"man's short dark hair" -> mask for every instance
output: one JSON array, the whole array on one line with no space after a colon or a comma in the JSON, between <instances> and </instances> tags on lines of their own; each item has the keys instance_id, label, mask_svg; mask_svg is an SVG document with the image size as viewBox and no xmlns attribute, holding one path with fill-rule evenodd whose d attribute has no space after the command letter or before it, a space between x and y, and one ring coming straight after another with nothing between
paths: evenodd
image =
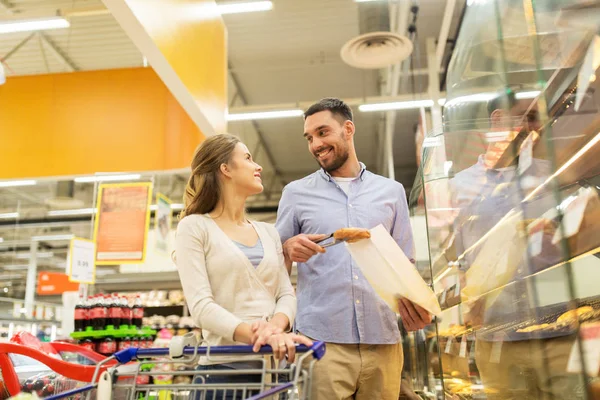
<instances>
[{"instance_id":1,"label":"man's short dark hair","mask_svg":"<svg viewBox=\"0 0 600 400\"><path fill-rule=\"evenodd\" d=\"M509 110L516 105L516 97L515 92L513 88L507 87L497 93L497 96L492 99L488 102L487 107L488 115L491 115L496 110L500 109L505 110Z\"/></svg>"},{"instance_id":2,"label":"man's short dark hair","mask_svg":"<svg viewBox=\"0 0 600 400\"><path fill-rule=\"evenodd\" d=\"M353 121L353 114L351 108L345 103L341 100L337 98L325 98L312 105L305 111L304 116L305 119L310 116L319 112L326 111L330 111L335 118L341 119L341 123L345 122L346 120Z\"/></svg>"}]
</instances>

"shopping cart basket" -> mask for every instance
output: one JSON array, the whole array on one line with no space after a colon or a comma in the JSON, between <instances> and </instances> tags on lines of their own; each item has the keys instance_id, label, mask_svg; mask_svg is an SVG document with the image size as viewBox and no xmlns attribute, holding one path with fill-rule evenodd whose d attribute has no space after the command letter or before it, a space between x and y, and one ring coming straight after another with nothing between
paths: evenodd
<instances>
[{"instance_id":1,"label":"shopping cart basket","mask_svg":"<svg viewBox=\"0 0 600 400\"><path fill-rule=\"evenodd\" d=\"M315 362L323 357L325 350L325 342L316 342L310 347L300 345L296 347L297 362L286 368L270 368L266 359L260 360L260 368L217 370L178 370L174 368L162 370L161 375L196 377L193 383L159 384L139 384L139 377L156 375L156 372L149 371L144 367L149 364L196 365L201 355L207 360L217 361L219 356L228 356L227 362L231 362L232 356L238 361L248 361L248 355L256 355L251 346L224 346L212 347L186 346L179 352L166 348L155 348L145 349L131 348L120 351L98 363L91 384L63 392L46 398L46 400L70 399L76 396L83 399L95 398L99 400L118 398L133 400L149 400L168 399L175 400L193 398L211 400L217 391L220 395L239 396L247 400L269 399L309 399L310 393L311 377ZM203 378L207 376L214 376L256 375L260 377L260 381L249 383L211 383ZM271 346L262 346L258 354L272 354ZM116 360L117 364L107 369L106 365ZM285 382L280 382L279 377L286 377ZM128 364L133 360L138 360L136 364Z\"/></svg>"}]
</instances>

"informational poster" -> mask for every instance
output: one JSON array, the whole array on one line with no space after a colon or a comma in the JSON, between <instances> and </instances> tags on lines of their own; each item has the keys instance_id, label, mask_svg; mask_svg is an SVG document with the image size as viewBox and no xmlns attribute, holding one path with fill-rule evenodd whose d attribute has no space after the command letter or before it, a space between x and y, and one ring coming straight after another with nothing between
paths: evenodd
<instances>
[{"instance_id":1,"label":"informational poster","mask_svg":"<svg viewBox=\"0 0 600 400\"><path fill-rule=\"evenodd\" d=\"M93 284L95 283L95 245L93 241L79 238L73 238L70 245L69 264L69 269L68 273L70 282L75 282Z\"/></svg>"},{"instance_id":2,"label":"informational poster","mask_svg":"<svg viewBox=\"0 0 600 400\"><path fill-rule=\"evenodd\" d=\"M131 263L140 263L145 261L147 240L150 218L150 204L152 197L152 183L129 183L103 184L99 185L97 203L98 212L96 216L94 234L94 241L96 245L96 265L117 265Z\"/></svg>"},{"instance_id":3,"label":"informational poster","mask_svg":"<svg viewBox=\"0 0 600 400\"><path fill-rule=\"evenodd\" d=\"M78 291L79 287L79 284L75 282L70 282L67 274L53 272L43 271L38 274L38 284L36 293L41 296L46 295L59 295L65 292L72 291Z\"/></svg>"},{"instance_id":4,"label":"informational poster","mask_svg":"<svg viewBox=\"0 0 600 400\"><path fill-rule=\"evenodd\" d=\"M159 193L157 195L157 207L155 215L155 246L158 252L165 253L169 253L168 244L169 233L171 228L172 218L171 201L165 196Z\"/></svg>"}]
</instances>

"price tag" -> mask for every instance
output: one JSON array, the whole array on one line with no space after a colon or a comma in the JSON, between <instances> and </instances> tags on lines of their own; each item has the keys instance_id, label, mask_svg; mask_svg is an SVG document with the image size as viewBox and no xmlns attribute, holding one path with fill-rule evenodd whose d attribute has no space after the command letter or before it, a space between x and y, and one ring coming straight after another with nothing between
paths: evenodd
<instances>
[{"instance_id":1,"label":"price tag","mask_svg":"<svg viewBox=\"0 0 600 400\"><path fill-rule=\"evenodd\" d=\"M445 289L442 294L442 297L440 303L441 305L445 303L446 302L447 292Z\"/></svg>"},{"instance_id":2,"label":"price tag","mask_svg":"<svg viewBox=\"0 0 600 400\"><path fill-rule=\"evenodd\" d=\"M587 375L591 377L597 377L600 366L600 324L596 323L589 326L583 325L581 326L580 334ZM572 347L567 367L567 372L572 373L580 373L582 370L581 354L579 348L579 341L575 341Z\"/></svg>"},{"instance_id":3,"label":"price tag","mask_svg":"<svg viewBox=\"0 0 600 400\"><path fill-rule=\"evenodd\" d=\"M524 141L521 146L519 157L518 167L518 171L519 175L524 174L526 170L530 167L532 163L533 153L533 133L531 133Z\"/></svg>"},{"instance_id":4,"label":"price tag","mask_svg":"<svg viewBox=\"0 0 600 400\"><path fill-rule=\"evenodd\" d=\"M445 348L445 352L446 354L450 354L451 350L451 348L453 341L454 338L451 336L449 336Z\"/></svg>"},{"instance_id":5,"label":"price tag","mask_svg":"<svg viewBox=\"0 0 600 400\"><path fill-rule=\"evenodd\" d=\"M563 218L561 223L564 231L565 237L566 238L570 237L578 233L582 222L587 204L593 193L591 188L579 190L577 198L570 203L564 213ZM553 241L554 245L560 241L561 230L559 228L554 235Z\"/></svg>"},{"instance_id":6,"label":"price tag","mask_svg":"<svg viewBox=\"0 0 600 400\"><path fill-rule=\"evenodd\" d=\"M465 358L467 353L467 335L463 335L462 338L460 346L459 357Z\"/></svg>"},{"instance_id":7,"label":"price tag","mask_svg":"<svg viewBox=\"0 0 600 400\"><path fill-rule=\"evenodd\" d=\"M69 278L70 282L76 282L94 284L95 282L95 245L93 241L77 238L73 238L71 241Z\"/></svg>"},{"instance_id":8,"label":"price tag","mask_svg":"<svg viewBox=\"0 0 600 400\"><path fill-rule=\"evenodd\" d=\"M532 257L539 256L542 252L542 242L544 238L544 220L536 222L534 226L531 226L528 230L529 235L527 239L529 243L529 250Z\"/></svg>"},{"instance_id":9,"label":"price tag","mask_svg":"<svg viewBox=\"0 0 600 400\"><path fill-rule=\"evenodd\" d=\"M20 318L21 316L21 311L23 307L23 304L18 302L14 302L16 303L13 303L13 317L16 318Z\"/></svg>"},{"instance_id":10,"label":"price tag","mask_svg":"<svg viewBox=\"0 0 600 400\"><path fill-rule=\"evenodd\" d=\"M492 363L496 363L496 364L500 363L501 356L501 352L503 341L503 334L501 333L497 333L495 334L494 335L494 341L491 349L490 356L490 362Z\"/></svg>"}]
</instances>

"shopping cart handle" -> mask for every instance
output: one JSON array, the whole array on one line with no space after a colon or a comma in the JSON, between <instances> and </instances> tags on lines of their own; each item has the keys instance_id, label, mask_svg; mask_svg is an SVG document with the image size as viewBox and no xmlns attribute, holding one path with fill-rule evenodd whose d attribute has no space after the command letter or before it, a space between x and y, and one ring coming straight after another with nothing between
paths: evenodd
<instances>
[{"instance_id":1,"label":"shopping cart handle","mask_svg":"<svg viewBox=\"0 0 600 400\"><path fill-rule=\"evenodd\" d=\"M195 347L188 346L183 349L183 355L192 355L196 354L201 355L232 355L255 354L271 354L273 349L269 346L262 346L258 352L253 352L253 346L246 345L244 346L224 346L202 347L198 347L196 352ZM114 356L120 363L124 364L136 359L164 356L169 356L169 348L152 348L148 349L132 348L128 348L115 353ZM317 341L311 346L300 345L296 346L296 353L305 353L311 351L314 358L319 360L324 356L326 347L325 342Z\"/></svg>"}]
</instances>

